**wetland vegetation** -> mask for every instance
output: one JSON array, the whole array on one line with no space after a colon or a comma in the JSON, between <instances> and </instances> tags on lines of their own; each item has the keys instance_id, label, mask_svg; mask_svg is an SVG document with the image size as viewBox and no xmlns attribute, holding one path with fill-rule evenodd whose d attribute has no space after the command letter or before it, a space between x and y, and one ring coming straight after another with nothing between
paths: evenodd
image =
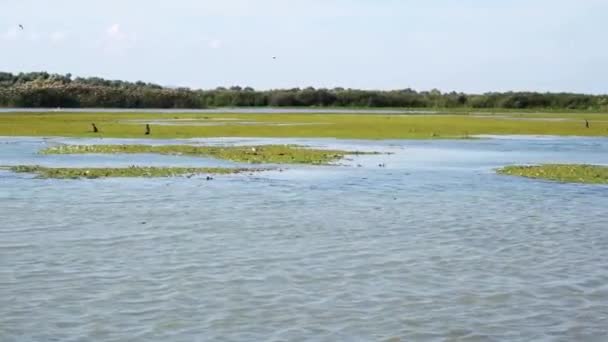
<instances>
[{"instance_id":1,"label":"wetland vegetation","mask_svg":"<svg viewBox=\"0 0 608 342\"><path fill-rule=\"evenodd\" d=\"M517 165L504 167L498 170L499 175L500 174L525 177L529 178L540 179L563 182L597 184L608 184L608 166L589 165L579 164L544 164L542 165L519 166Z\"/></svg>"},{"instance_id":2,"label":"wetland vegetation","mask_svg":"<svg viewBox=\"0 0 608 342\"><path fill-rule=\"evenodd\" d=\"M42 113L0 113L0 136L54 136L77 137L148 138L237 137L271 137L365 139L441 139L468 138L472 136L485 134L506 135L510 134L578 136L608 136L608 115L600 113L556 113L486 112L469 113L465 112L447 113L429 115L393 115L368 113L354 114L253 114L221 113L217 114L169 113ZM150 134L146 135L146 124L150 125ZM98 128L98 132L93 132L92 123ZM588 128L585 119L590 123Z\"/></svg>"},{"instance_id":3,"label":"wetland vegetation","mask_svg":"<svg viewBox=\"0 0 608 342\"><path fill-rule=\"evenodd\" d=\"M38 166L30 166L22 165L20 166L13 166L8 168L10 171L20 173L32 173L37 175L41 178L68 179L88 178L89 179L99 178L118 177L122 178L129 177L164 177L191 176L205 174L234 174L246 172L260 172L268 169L225 168L196 168L174 167L144 167L134 166L123 168L54 168Z\"/></svg>"},{"instance_id":4,"label":"wetland vegetation","mask_svg":"<svg viewBox=\"0 0 608 342\"><path fill-rule=\"evenodd\" d=\"M203 146L181 145L163 145L159 146L147 145L59 145L42 150L41 154L112 154L119 153L124 154L149 153L169 155L201 156L240 162L256 164L262 163L283 164L311 164L315 165L328 164L339 160L348 154L370 154L366 152L352 152L336 150L325 150L308 148L291 145L236 146Z\"/></svg>"}]
</instances>

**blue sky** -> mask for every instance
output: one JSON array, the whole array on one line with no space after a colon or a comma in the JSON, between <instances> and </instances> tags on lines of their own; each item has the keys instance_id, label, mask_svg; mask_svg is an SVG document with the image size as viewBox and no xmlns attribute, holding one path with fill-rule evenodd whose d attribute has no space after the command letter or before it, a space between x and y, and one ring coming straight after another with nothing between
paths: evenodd
<instances>
[{"instance_id":1,"label":"blue sky","mask_svg":"<svg viewBox=\"0 0 608 342\"><path fill-rule=\"evenodd\" d=\"M370 89L398 89L411 87L420 90L436 89L472 92L522 90L608 93L607 0L230 0L175 0L165 1L143 0L0 0L0 70L12 72L41 70L85 76L100 76L113 79L142 80L163 84L207 88L219 86L248 85L260 89L291 87L348 87Z\"/></svg>"}]
</instances>

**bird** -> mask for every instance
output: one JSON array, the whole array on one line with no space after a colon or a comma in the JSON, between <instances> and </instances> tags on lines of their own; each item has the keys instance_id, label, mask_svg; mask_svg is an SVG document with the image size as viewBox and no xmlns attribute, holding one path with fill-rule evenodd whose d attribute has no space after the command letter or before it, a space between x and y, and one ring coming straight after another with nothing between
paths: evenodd
<instances>
[{"instance_id":1,"label":"bird","mask_svg":"<svg viewBox=\"0 0 608 342\"><path fill-rule=\"evenodd\" d=\"M24 30L24 28L22 24L20 24L18 25L21 30Z\"/></svg>"},{"instance_id":2,"label":"bird","mask_svg":"<svg viewBox=\"0 0 608 342\"><path fill-rule=\"evenodd\" d=\"M94 133L98 133L99 131L95 124L94 123L90 124L92 125L93 131Z\"/></svg>"},{"instance_id":3,"label":"bird","mask_svg":"<svg viewBox=\"0 0 608 342\"><path fill-rule=\"evenodd\" d=\"M272 59L275 60L278 58L276 56L272 56Z\"/></svg>"},{"instance_id":4,"label":"bird","mask_svg":"<svg viewBox=\"0 0 608 342\"><path fill-rule=\"evenodd\" d=\"M150 135L151 132L149 124L146 124L146 128L145 135Z\"/></svg>"},{"instance_id":5,"label":"bird","mask_svg":"<svg viewBox=\"0 0 608 342\"><path fill-rule=\"evenodd\" d=\"M590 127L588 120L585 119L585 123L587 129L588 128Z\"/></svg>"}]
</instances>

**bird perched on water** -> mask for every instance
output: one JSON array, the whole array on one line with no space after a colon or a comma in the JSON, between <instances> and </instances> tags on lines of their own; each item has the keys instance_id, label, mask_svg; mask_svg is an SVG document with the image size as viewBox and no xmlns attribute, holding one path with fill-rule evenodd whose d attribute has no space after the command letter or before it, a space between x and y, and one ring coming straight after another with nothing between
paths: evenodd
<instances>
[{"instance_id":1,"label":"bird perched on water","mask_svg":"<svg viewBox=\"0 0 608 342\"><path fill-rule=\"evenodd\" d=\"M149 124L146 124L146 128L145 135L150 135L151 132Z\"/></svg>"},{"instance_id":2,"label":"bird perched on water","mask_svg":"<svg viewBox=\"0 0 608 342\"><path fill-rule=\"evenodd\" d=\"M90 124L92 125L93 131L94 133L98 133L99 131L95 124L94 123Z\"/></svg>"}]
</instances>

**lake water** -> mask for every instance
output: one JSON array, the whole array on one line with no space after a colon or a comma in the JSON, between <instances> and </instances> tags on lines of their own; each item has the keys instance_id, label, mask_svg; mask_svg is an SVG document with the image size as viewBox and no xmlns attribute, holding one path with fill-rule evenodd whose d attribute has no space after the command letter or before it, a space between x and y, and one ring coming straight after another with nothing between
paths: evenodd
<instances>
[{"instance_id":1,"label":"lake water","mask_svg":"<svg viewBox=\"0 0 608 342\"><path fill-rule=\"evenodd\" d=\"M341 341L475 341L498 340L521 341L605 341L608 335L608 186L565 184L498 175L492 169L512 163L568 162L608 164L608 139L518 137L514 138L447 141L368 141L317 139L196 139L176 141L140 140L136 143L186 143L239 144L294 143L320 147L394 152L390 155L359 156L335 166L288 166L286 170L247 175L218 176L207 182L204 176L189 178L67 180L33 179L31 175L0 171L0 341ZM55 138L0 138L0 165L37 164L50 166L207 165L235 166L239 164L204 158L140 155L38 156L37 150L58 143L124 143L132 140L90 140Z\"/></svg>"}]
</instances>

